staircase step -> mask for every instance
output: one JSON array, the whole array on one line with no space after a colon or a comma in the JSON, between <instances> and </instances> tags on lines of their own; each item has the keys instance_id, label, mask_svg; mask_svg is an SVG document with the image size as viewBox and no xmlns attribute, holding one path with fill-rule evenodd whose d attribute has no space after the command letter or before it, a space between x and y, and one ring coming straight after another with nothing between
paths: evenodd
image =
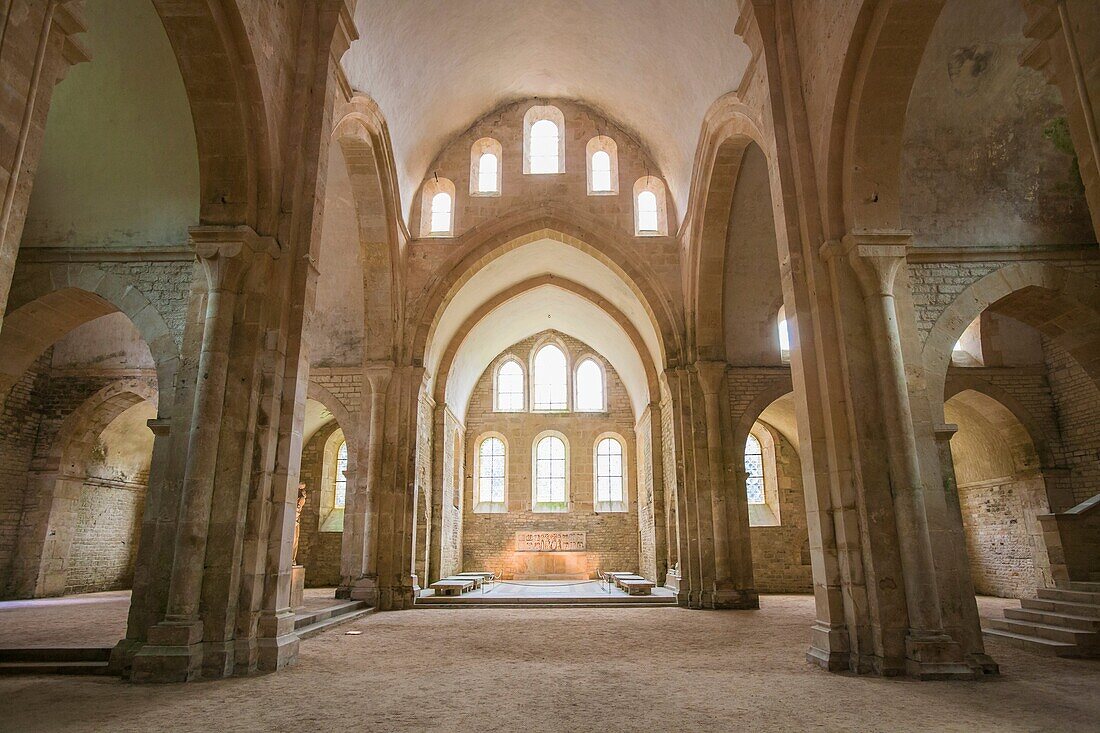
<instances>
[{"instance_id":1,"label":"staircase step","mask_svg":"<svg viewBox=\"0 0 1100 733\"><path fill-rule=\"evenodd\" d=\"M1098 634L1093 631L1086 631L1054 625L1021 620L1007 619L986 619L983 627L1004 631L1082 646L1093 646Z\"/></svg>"},{"instance_id":2,"label":"staircase step","mask_svg":"<svg viewBox=\"0 0 1100 733\"><path fill-rule=\"evenodd\" d=\"M1051 611L1074 615L1100 618L1100 606L1094 604L1080 603L1038 598L1033 599L1025 598L1020 600L1022 607L1035 610Z\"/></svg>"},{"instance_id":3,"label":"staircase step","mask_svg":"<svg viewBox=\"0 0 1100 733\"><path fill-rule=\"evenodd\" d=\"M328 617L308 625L296 627L296 632L300 639L307 639L335 627L367 616L375 612L375 607L366 607L366 602L358 601L356 609L340 614Z\"/></svg>"},{"instance_id":4,"label":"staircase step","mask_svg":"<svg viewBox=\"0 0 1100 733\"><path fill-rule=\"evenodd\" d=\"M1086 591L1056 588L1038 588L1037 593L1038 597L1045 600L1053 600L1077 603L1081 603L1100 606L1100 592L1090 592Z\"/></svg>"},{"instance_id":5,"label":"staircase step","mask_svg":"<svg viewBox=\"0 0 1100 733\"><path fill-rule=\"evenodd\" d=\"M1077 656L1079 653L1077 645L993 628L983 628L983 634L987 637L1001 640L1015 647L1024 649L1051 656Z\"/></svg>"},{"instance_id":6,"label":"staircase step","mask_svg":"<svg viewBox=\"0 0 1100 733\"><path fill-rule=\"evenodd\" d=\"M1058 580L1056 586L1062 589L1088 592L1095 593L1100 593L1100 580L1095 580L1091 582L1085 581L1080 581ZM1100 574L1096 577L1100 578Z\"/></svg>"},{"instance_id":7,"label":"staircase step","mask_svg":"<svg viewBox=\"0 0 1100 733\"><path fill-rule=\"evenodd\" d=\"M324 608L295 615L295 628L298 629L316 624L327 619L369 607L365 601L348 600L339 602Z\"/></svg>"},{"instance_id":8,"label":"staircase step","mask_svg":"<svg viewBox=\"0 0 1100 733\"><path fill-rule=\"evenodd\" d=\"M46 674L83 675L108 675L109 662L101 661L22 661L20 662L0 662L0 675Z\"/></svg>"},{"instance_id":9,"label":"staircase step","mask_svg":"<svg viewBox=\"0 0 1100 733\"><path fill-rule=\"evenodd\" d=\"M0 648L0 663L40 663L44 662L57 663L82 662L109 662L112 651L112 647L17 647L13 648Z\"/></svg>"},{"instance_id":10,"label":"staircase step","mask_svg":"<svg viewBox=\"0 0 1100 733\"><path fill-rule=\"evenodd\" d=\"M1100 631L1100 618L1022 608L1005 608L1004 613L1005 617L1012 620L1027 621L1058 626L1086 631Z\"/></svg>"}]
</instances>

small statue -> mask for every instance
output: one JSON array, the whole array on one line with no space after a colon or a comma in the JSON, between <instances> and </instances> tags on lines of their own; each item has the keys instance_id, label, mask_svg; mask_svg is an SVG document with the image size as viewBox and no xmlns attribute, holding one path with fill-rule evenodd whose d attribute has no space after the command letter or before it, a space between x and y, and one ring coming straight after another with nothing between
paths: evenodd
<instances>
[{"instance_id":1,"label":"small statue","mask_svg":"<svg viewBox=\"0 0 1100 733\"><path fill-rule=\"evenodd\" d=\"M299 545L302 512L308 501L308 494L306 490L306 484L302 481L298 486L298 493L296 509L292 561L292 564L297 564L297 556Z\"/></svg>"}]
</instances>

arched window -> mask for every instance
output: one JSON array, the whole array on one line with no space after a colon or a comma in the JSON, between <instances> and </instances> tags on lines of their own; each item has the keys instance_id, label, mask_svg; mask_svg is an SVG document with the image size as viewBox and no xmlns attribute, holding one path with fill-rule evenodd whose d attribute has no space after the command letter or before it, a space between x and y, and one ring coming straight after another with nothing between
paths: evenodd
<instances>
[{"instance_id":1,"label":"arched window","mask_svg":"<svg viewBox=\"0 0 1100 733\"><path fill-rule=\"evenodd\" d=\"M533 123L531 130L531 155L530 172L537 174L553 174L559 172L558 159L558 152L559 132L556 124L549 120L543 119Z\"/></svg>"},{"instance_id":2,"label":"arched window","mask_svg":"<svg viewBox=\"0 0 1100 733\"><path fill-rule=\"evenodd\" d=\"M622 443L614 437L604 437L598 441L596 448L595 463L595 510L605 512L626 511L626 487L624 453Z\"/></svg>"},{"instance_id":3,"label":"arched window","mask_svg":"<svg viewBox=\"0 0 1100 733\"><path fill-rule=\"evenodd\" d=\"M763 453L761 445L756 436L750 434L746 441L745 451L746 491L749 504L765 504L765 491Z\"/></svg>"},{"instance_id":4,"label":"arched window","mask_svg":"<svg viewBox=\"0 0 1100 733\"><path fill-rule=\"evenodd\" d=\"M349 447L343 430L338 427L326 437L322 447L322 461L320 481L321 489L318 493L318 529L322 532L342 532L347 499L347 490L349 479Z\"/></svg>"},{"instance_id":5,"label":"arched window","mask_svg":"<svg viewBox=\"0 0 1100 733\"><path fill-rule=\"evenodd\" d=\"M592 158L592 188L593 192L606 192L611 190L611 166L610 155L605 151L596 151Z\"/></svg>"},{"instance_id":6,"label":"arched window","mask_svg":"<svg viewBox=\"0 0 1100 733\"><path fill-rule=\"evenodd\" d=\"M565 151L564 144L565 120L560 110L552 106L533 106L524 115L524 173L533 174L555 174L563 172Z\"/></svg>"},{"instance_id":7,"label":"arched window","mask_svg":"<svg viewBox=\"0 0 1100 733\"><path fill-rule=\"evenodd\" d=\"M566 511L568 498L567 485L567 454L565 441L555 433L539 438L535 447L534 466L533 507L534 511Z\"/></svg>"},{"instance_id":8,"label":"arched window","mask_svg":"<svg viewBox=\"0 0 1100 733\"><path fill-rule=\"evenodd\" d=\"M424 183L421 204L421 237L448 237L453 235L455 191L453 183L448 179L433 176Z\"/></svg>"},{"instance_id":9,"label":"arched window","mask_svg":"<svg viewBox=\"0 0 1100 733\"><path fill-rule=\"evenodd\" d=\"M658 229L658 219L657 200L655 194L651 191L646 190L639 193L637 203L638 231L644 233L657 233Z\"/></svg>"},{"instance_id":10,"label":"arched window","mask_svg":"<svg viewBox=\"0 0 1100 733\"><path fill-rule=\"evenodd\" d=\"M506 448L502 439L495 436L489 436L480 441L477 457L477 475L475 511L482 512L505 511L506 472Z\"/></svg>"},{"instance_id":11,"label":"arched window","mask_svg":"<svg viewBox=\"0 0 1100 733\"><path fill-rule=\"evenodd\" d=\"M603 371L595 359L588 357L583 360L577 368L575 378L575 396L574 409L578 411L600 412L605 410L604 384Z\"/></svg>"},{"instance_id":12,"label":"arched window","mask_svg":"<svg viewBox=\"0 0 1100 733\"><path fill-rule=\"evenodd\" d=\"M489 137L485 137L476 141L471 147L470 170L470 195L476 197L499 196L501 191L502 148L498 141Z\"/></svg>"},{"instance_id":13,"label":"arched window","mask_svg":"<svg viewBox=\"0 0 1100 733\"><path fill-rule=\"evenodd\" d=\"M451 229L452 203L452 197L447 192L439 192L433 196L431 206L431 233L435 234L442 233L448 233Z\"/></svg>"},{"instance_id":14,"label":"arched window","mask_svg":"<svg viewBox=\"0 0 1100 733\"><path fill-rule=\"evenodd\" d=\"M493 193L498 191L497 183L497 179L499 168L499 161L495 154L487 152L482 154L479 160L478 183L478 189L479 193Z\"/></svg>"},{"instance_id":15,"label":"arched window","mask_svg":"<svg viewBox=\"0 0 1100 733\"><path fill-rule=\"evenodd\" d=\"M334 508L344 508L346 503L347 478L346 474L348 466L348 452L347 441L342 441L337 452L336 467L335 474L336 474L334 498Z\"/></svg>"},{"instance_id":16,"label":"arched window","mask_svg":"<svg viewBox=\"0 0 1100 733\"><path fill-rule=\"evenodd\" d=\"M588 175L588 195L610 195L618 193L618 180L617 147L615 141L609 137L603 135L599 135L590 140L587 145Z\"/></svg>"},{"instance_id":17,"label":"arched window","mask_svg":"<svg viewBox=\"0 0 1100 733\"><path fill-rule=\"evenodd\" d=\"M568 368L565 353L556 344L545 344L537 351L533 361L533 379L534 387L533 410L564 410L568 408L567 400Z\"/></svg>"},{"instance_id":18,"label":"arched window","mask_svg":"<svg viewBox=\"0 0 1100 733\"><path fill-rule=\"evenodd\" d=\"M524 378L522 366L514 359L509 358L499 366L496 377L496 410L503 412L518 412L524 410Z\"/></svg>"},{"instance_id":19,"label":"arched window","mask_svg":"<svg viewBox=\"0 0 1100 733\"><path fill-rule=\"evenodd\" d=\"M790 358L790 340L789 325L785 313L785 306L781 306L777 315L777 327L780 350L780 354L782 362L789 362Z\"/></svg>"},{"instance_id":20,"label":"arched window","mask_svg":"<svg viewBox=\"0 0 1100 733\"><path fill-rule=\"evenodd\" d=\"M645 176L637 181L634 187L636 236L662 236L667 234L668 228L664 186L660 179L653 176Z\"/></svg>"},{"instance_id":21,"label":"arched window","mask_svg":"<svg viewBox=\"0 0 1100 733\"><path fill-rule=\"evenodd\" d=\"M749 521L749 526L780 526L780 502L776 461L777 439L769 427L758 421L753 426L746 440L744 460Z\"/></svg>"}]
</instances>

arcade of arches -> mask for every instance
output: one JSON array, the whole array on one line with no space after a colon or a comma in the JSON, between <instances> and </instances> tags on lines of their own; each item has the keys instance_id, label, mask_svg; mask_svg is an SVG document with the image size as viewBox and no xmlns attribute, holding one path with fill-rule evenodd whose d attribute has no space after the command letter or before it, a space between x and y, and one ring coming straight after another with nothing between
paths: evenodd
<instances>
[{"instance_id":1,"label":"arcade of arches","mask_svg":"<svg viewBox=\"0 0 1100 733\"><path fill-rule=\"evenodd\" d=\"M105 666L128 681L185 681L280 670L308 654L302 609L347 602L358 613L419 608L436 582L464 571L492 571L505 583L594 582L604 571L630 571L651 582L667 607L629 613L691 625L693 609L729 609L728 618L799 607L806 669L965 680L997 674L1002 647L1084 656L1100 651L1100 113L1100 7L1088 0L732 1L513 5L351 0L267 5L226 0L12 0L0 13L0 163L5 189L0 241L0 597L33 615L37 600L107 592L127 609ZM525 552L520 536L570 532L572 552ZM365 620L371 635L433 610ZM1006 619L982 598L1012 599ZM575 38L569 24L585 25L598 44Z\"/></svg>"}]
</instances>

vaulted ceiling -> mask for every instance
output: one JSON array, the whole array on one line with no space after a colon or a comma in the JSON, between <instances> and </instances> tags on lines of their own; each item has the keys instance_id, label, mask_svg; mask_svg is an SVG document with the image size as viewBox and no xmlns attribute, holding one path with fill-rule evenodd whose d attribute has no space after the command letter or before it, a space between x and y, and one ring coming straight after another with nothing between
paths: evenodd
<instances>
[{"instance_id":1,"label":"vaulted ceiling","mask_svg":"<svg viewBox=\"0 0 1100 733\"><path fill-rule=\"evenodd\" d=\"M357 4L356 21L360 35L342 61L352 85L377 101L390 126L404 204L408 204L436 154L452 138L501 103L527 97L563 97L581 100L635 133L661 167L680 213L685 210L694 155L703 116L714 100L737 87L749 61L749 50L733 32L738 13L736 0L588 0L373 0Z\"/></svg>"}]
</instances>

